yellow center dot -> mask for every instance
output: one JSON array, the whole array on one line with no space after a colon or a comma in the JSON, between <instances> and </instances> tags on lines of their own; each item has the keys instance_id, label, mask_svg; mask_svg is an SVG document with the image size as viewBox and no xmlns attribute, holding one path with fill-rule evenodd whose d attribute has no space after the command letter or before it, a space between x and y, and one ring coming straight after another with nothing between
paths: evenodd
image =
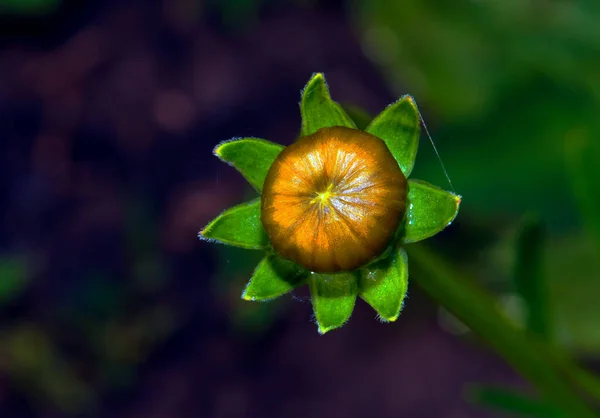
<instances>
[{"instance_id":1,"label":"yellow center dot","mask_svg":"<svg viewBox=\"0 0 600 418\"><path fill-rule=\"evenodd\" d=\"M319 203L319 204L327 206L330 205L330 198L332 195L332 191L333 185L329 183L327 190L323 192L317 192L315 198L311 200L311 204Z\"/></svg>"},{"instance_id":2,"label":"yellow center dot","mask_svg":"<svg viewBox=\"0 0 600 418\"><path fill-rule=\"evenodd\" d=\"M407 181L383 140L364 132L342 127L322 128L312 135L303 137L282 151L270 168L263 187L261 221L275 251L285 258L289 259L315 272L332 273L353 270L367 264L383 253L390 243L404 216L406 207Z\"/></svg>"}]
</instances>

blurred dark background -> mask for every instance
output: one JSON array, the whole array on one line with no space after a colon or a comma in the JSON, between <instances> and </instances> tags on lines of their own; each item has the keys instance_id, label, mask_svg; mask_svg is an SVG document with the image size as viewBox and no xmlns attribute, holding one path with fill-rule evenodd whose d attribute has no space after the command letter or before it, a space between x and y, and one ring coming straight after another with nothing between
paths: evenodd
<instances>
[{"instance_id":1,"label":"blurred dark background","mask_svg":"<svg viewBox=\"0 0 600 418\"><path fill-rule=\"evenodd\" d=\"M253 195L239 174L211 154L215 144L232 137L255 136L288 145L300 130L299 92L314 71L326 74L334 99L374 114L403 93L414 94L463 204L457 222L432 241L437 250L494 292L503 308L518 324L523 316L511 282L516 232L524 215L538 216L545 224L544 273L549 288L554 341L593 366L600 353L600 5L595 1L411 1L138 0L102 1L0 0L0 417L318 417L500 417L468 403L463 393L470 383L525 385L498 356L472 337L468 330L413 286L401 318L394 324L379 324L372 310L360 301L348 326L319 337L305 289L271 303L247 303L239 298L260 254L197 241L197 231L224 209ZM414 176L448 187L432 148L423 136Z\"/></svg>"}]
</instances>

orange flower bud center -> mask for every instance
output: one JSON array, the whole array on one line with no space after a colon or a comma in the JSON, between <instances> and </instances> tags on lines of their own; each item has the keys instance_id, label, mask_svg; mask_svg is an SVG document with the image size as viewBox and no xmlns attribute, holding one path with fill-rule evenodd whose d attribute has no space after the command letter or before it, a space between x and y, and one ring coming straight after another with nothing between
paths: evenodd
<instances>
[{"instance_id":1,"label":"orange flower bud center","mask_svg":"<svg viewBox=\"0 0 600 418\"><path fill-rule=\"evenodd\" d=\"M331 273L353 270L367 264L383 253L390 243L404 216L406 207L407 182L396 161L383 141L365 132L342 127L323 128L311 135L303 137L285 149L276 159L270 169L263 188L261 218L263 226L276 252L314 272Z\"/></svg>"}]
</instances>

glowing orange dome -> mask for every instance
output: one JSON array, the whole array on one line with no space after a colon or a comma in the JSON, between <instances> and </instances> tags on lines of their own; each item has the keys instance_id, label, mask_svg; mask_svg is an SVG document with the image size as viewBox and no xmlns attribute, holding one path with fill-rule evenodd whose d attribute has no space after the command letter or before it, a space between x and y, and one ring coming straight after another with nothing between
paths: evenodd
<instances>
[{"instance_id":1,"label":"glowing orange dome","mask_svg":"<svg viewBox=\"0 0 600 418\"><path fill-rule=\"evenodd\" d=\"M270 168L263 187L261 219L264 228L276 252L314 272L331 273L353 270L370 262L383 253L400 225L406 209L407 181L394 158L383 141L368 133L344 127L328 127L302 138L282 151Z\"/></svg>"}]
</instances>

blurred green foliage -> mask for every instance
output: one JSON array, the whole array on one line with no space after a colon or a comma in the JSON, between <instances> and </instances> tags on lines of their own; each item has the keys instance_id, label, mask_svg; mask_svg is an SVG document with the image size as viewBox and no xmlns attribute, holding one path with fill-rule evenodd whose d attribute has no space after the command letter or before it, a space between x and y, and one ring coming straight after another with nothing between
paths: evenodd
<instances>
[{"instance_id":1,"label":"blurred green foliage","mask_svg":"<svg viewBox=\"0 0 600 418\"><path fill-rule=\"evenodd\" d=\"M0 14L4 13L19 14L23 15L24 14L39 15L51 12L55 10L61 4L62 0L0 0Z\"/></svg>"},{"instance_id":2,"label":"blurred green foliage","mask_svg":"<svg viewBox=\"0 0 600 418\"><path fill-rule=\"evenodd\" d=\"M429 116L427 120L434 124L435 137L458 189L471 198L465 203L473 211L485 215L506 211L519 214L528 209L538 209L558 226L574 226L573 207L569 183L565 175L564 143L568 136L583 129L592 138L600 132L600 124L595 116L599 108L600 82L597 77L598 51L600 44L600 12L593 2L484 2L457 1L452 3L412 1L401 2L377 0L355 2L355 17L363 33L365 50L381 68L392 86L402 94L407 86ZM421 164L430 175L438 171L437 162L431 157L426 159L429 164Z\"/></svg>"},{"instance_id":3,"label":"blurred green foliage","mask_svg":"<svg viewBox=\"0 0 600 418\"><path fill-rule=\"evenodd\" d=\"M0 259L0 306L8 303L20 294L28 285L30 276L23 262L13 258L5 257Z\"/></svg>"},{"instance_id":4,"label":"blurred green foliage","mask_svg":"<svg viewBox=\"0 0 600 418\"><path fill-rule=\"evenodd\" d=\"M545 232L543 224L536 217L527 217L521 226L516 244L516 253L513 279L515 290L523 304L526 329L546 341L551 340L551 324L548 303L547 285L544 273L542 269L544 248L543 244Z\"/></svg>"},{"instance_id":5,"label":"blurred green foliage","mask_svg":"<svg viewBox=\"0 0 600 418\"><path fill-rule=\"evenodd\" d=\"M475 386L468 389L467 395L470 400L475 403L504 412L509 413L513 416L525 417L550 418L566 418L568 417L554 406L529 397L518 392L500 388Z\"/></svg>"},{"instance_id":6,"label":"blurred green foliage","mask_svg":"<svg viewBox=\"0 0 600 418\"><path fill-rule=\"evenodd\" d=\"M598 172L598 162L600 162L600 140L597 136L591 137L589 132L582 130L578 130L573 132L565 141L565 147L568 171L571 181L572 188L585 225L589 234L589 238L593 240L596 248L597 254L600 258L600 176L593 174Z\"/></svg>"},{"instance_id":7,"label":"blurred green foliage","mask_svg":"<svg viewBox=\"0 0 600 418\"><path fill-rule=\"evenodd\" d=\"M534 335L570 348L574 352L598 358L600 350L600 250L600 80L597 71L600 60L600 5L593 1L497 2L464 0L448 3L430 1L354 0L354 20L361 31L364 51L382 71L396 95L411 93L418 100L458 192L465 196L460 223L486 228L496 236L496 241L486 248L477 249L476 260L463 259L461 270L476 271L484 284L502 294L514 292L523 305L524 317L512 316ZM552 416L544 405L502 390L479 391L479 401L515 412L515 408L530 409L530 417L538 406L542 416ZM415 174L428 180L443 179L434 152L425 153L421 149ZM599 379L569 363L558 366L589 393L597 393ZM537 213L545 225L529 217L515 234L516 221L525 213ZM512 353L498 349L510 361ZM474 326L472 317L464 321Z\"/></svg>"},{"instance_id":8,"label":"blurred green foliage","mask_svg":"<svg viewBox=\"0 0 600 418\"><path fill-rule=\"evenodd\" d=\"M497 2L460 0L448 3L432 1L353 0L353 18L361 33L364 51L382 71L396 95L411 93L417 98L457 191L465 197L462 207L461 222L487 226L496 233L496 244L470 263L487 277L510 281L513 255L511 233L520 215L530 212L537 213L547 226L545 253L541 265L549 290L550 333L573 349L591 355L600 352L600 306L597 302L600 292L599 230L600 226L600 123L600 80L597 69L600 64L600 5L594 1ZM423 151L419 152L415 176L439 183L444 178L434 153Z\"/></svg>"},{"instance_id":9,"label":"blurred green foliage","mask_svg":"<svg viewBox=\"0 0 600 418\"><path fill-rule=\"evenodd\" d=\"M159 222L150 209L152 205L142 196L132 192L125 200L123 205L126 209L124 247L131 269L128 282L118 281L110 270L89 270L77 283L63 291L63 297L52 309L45 313L43 320L33 318L10 321L0 332L0 373L8 377L27 397L35 411L46 410L49 405L65 414L76 415L91 409L105 391L130 387L135 381L137 367L151 354L155 347L171 335L182 322L177 308L157 298L169 280L158 238ZM18 305L18 298L27 294L28 285L34 283L32 268L24 264L19 257L4 257L0 259L0 307L7 309L14 299ZM142 298L153 302L148 304L139 304Z\"/></svg>"},{"instance_id":10,"label":"blurred green foliage","mask_svg":"<svg viewBox=\"0 0 600 418\"><path fill-rule=\"evenodd\" d=\"M600 379L591 374L586 374L583 384L579 368L565 352L556 349L531 332L525 332L512 322L496 301L494 295L483 288L472 276L420 244L407 247L409 255L413 261L413 270L418 272L412 276L413 282L462 321L480 337L494 348L513 368L535 386L545 403L550 403L561 411L564 416L573 417L591 417L596 416L591 406L580 393L584 391L596 393L595 389L600 383Z\"/></svg>"}]
</instances>

